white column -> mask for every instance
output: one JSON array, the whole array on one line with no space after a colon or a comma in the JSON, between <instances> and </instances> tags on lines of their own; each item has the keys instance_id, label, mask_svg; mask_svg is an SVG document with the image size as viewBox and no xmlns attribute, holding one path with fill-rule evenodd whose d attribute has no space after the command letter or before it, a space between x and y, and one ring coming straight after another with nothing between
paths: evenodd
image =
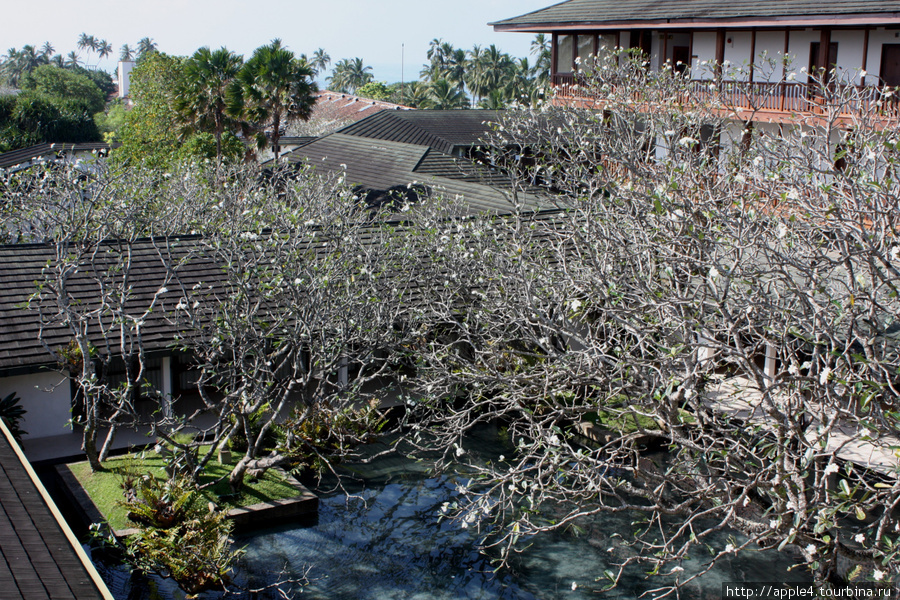
<instances>
[{"instance_id":1,"label":"white column","mask_svg":"<svg viewBox=\"0 0 900 600\"><path fill-rule=\"evenodd\" d=\"M766 343L766 348L765 363L764 368L765 376L771 381L773 381L775 377L776 367L776 349L774 345L770 343Z\"/></svg>"},{"instance_id":2,"label":"white column","mask_svg":"<svg viewBox=\"0 0 900 600\"><path fill-rule=\"evenodd\" d=\"M162 408L163 416L167 418L172 417L172 410L171 403L173 392L172 369L171 360L171 356L164 356L161 360L161 387L160 391L162 398Z\"/></svg>"}]
</instances>

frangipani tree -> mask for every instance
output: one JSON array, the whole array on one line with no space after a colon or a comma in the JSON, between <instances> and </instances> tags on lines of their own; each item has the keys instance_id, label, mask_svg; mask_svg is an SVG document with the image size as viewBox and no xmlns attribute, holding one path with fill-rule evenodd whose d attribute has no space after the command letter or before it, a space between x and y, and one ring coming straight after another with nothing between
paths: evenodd
<instances>
[{"instance_id":1,"label":"frangipani tree","mask_svg":"<svg viewBox=\"0 0 900 600\"><path fill-rule=\"evenodd\" d=\"M450 457L466 432L479 422L502 422L516 450L510 461L487 467L460 515L495 525L489 541L505 558L534 533L568 526L589 515L626 512L644 515L630 544L636 551L620 555L606 582L614 585L631 563L663 575L658 592L673 592L699 574L680 575L681 561L710 544L706 570L720 560L751 547L795 548L819 581L854 577L878 581L897 573L898 503L896 379L900 358L895 339L898 274L895 230L897 142L879 105L862 112L855 87L823 86L825 112L797 118L796 126L748 128L717 85L702 87L669 69L649 73L638 63L618 54L586 69L577 93L583 109L558 105L507 114L490 143L492 164L505 167L519 192L538 184L553 191L558 214L521 214L451 226L431 235L436 270L450 275L445 284L428 287L421 320L435 324L418 350L417 389L426 398L412 415L412 422L427 422ZM670 451L662 461L643 454L641 448L650 441ZM729 531L735 536L729 544L712 543ZM553 506L554 519L542 517L540 506Z\"/></svg>"}]
</instances>

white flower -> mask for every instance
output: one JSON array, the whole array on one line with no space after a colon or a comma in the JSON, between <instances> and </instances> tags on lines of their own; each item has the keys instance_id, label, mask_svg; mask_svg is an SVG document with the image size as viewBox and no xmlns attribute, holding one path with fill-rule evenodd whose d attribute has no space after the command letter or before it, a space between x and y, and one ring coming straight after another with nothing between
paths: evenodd
<instances>
[{"instance_id":1,"label":"white flower","mask_svg":"<svg viewBox=\"0 0 900 600\"><path fill-rule=\"evenodd\" d=\"M865 535L861 533L859 533L854 536L854 540L858 543L863 544L865 541Z\"/></svg>"},{"instance_id":2,"label":"white flower","mask_svg":"<svg viewBox=\"0 0 900 600\"><path fill-rule=\"evenodd\" d=\"M792 72L787 75L787 81L792 81L796 80L796 73Z\"/></svg>"},{"instance_id":3,"label":"white flower","mask_svg":"<svg viewBox=\"0 0 900 600\"><path fill-rule=\"evenodd\" d=\"M682 572L685 570L680 566L675 566L670 570L669 574L673 574L675 573Z\"/></svg>"},{"instance_id":4,"label":"white flower","mask_svg":"<svg viewBox=\"0 0 900 600\"><path fill-rule=\"evenodd\" d=\"M825 468L823 472L825 476L827 476L838 472L839 468L837 464L831 461Z\"/></svg>"},{"instance_id":5,"label":"white flower","mask_svg":"<svg viewBox=\"0 0 900 600\"><path fill-rule=\"evenodd\" d=\"M711 267L709 271L708 275L710 279L717 279L720 275L720 274L716 267Z\"/></svg>"},{"instance_id":6,"label":"white flower","mask_svg":"<svg viewBox=\"0 0 900 600\"><path fill-rule=\"evenodd\" d=\"M799 200L800 196L799 191L795 188L791 188L787 193L786 195L788 199L793 200Z\"/></svg>"},{"instance_id":7,"label":"white flower","mask_svg":"<svg viewBox=\"0 0 900 600\"><path fill-rule=\"evenodd\" d=\"M828 382L832 375L832 370L830 367L826 367L820 374L819 382L820 380L820 385L824 385Z\"/></svg>"},{"instance_id":8,"label":"white flower","mask_svg":"<svg viewBox=\"0 0 900 600\"><path fill-rule=\"evenodd\" d=\"M860 73L860 77L865 77L867 76L867 72L865 69L861 69L859 75Z\"/></svg>"},{"instance_id":9,"label":"white flower","mask_svg":"<svg viewBox=\"0 0 900 600\"><path fill-rule=\"evenodd\" d=\"M726 553L731 553L735 552L735 547L730 543L729 543L725 546L724 551Z\"/></svg>"},{"instance_id":10,"label":"white flower","mask_svg":"<svg viewBox=\"0 0 900 600\"><path fill-rule=\"evenodd\" d=\"M693 146L695 144L699 141L691 137L685 136L680 139L678 143L679 145L687 147Z\"/></svg>"},{"instance_id":11,"label":"white flower","mask_svg":"<svg viewBox=\"0 0 900 600\"><path fill-rule=\"evenodd\" d=\"M571 585L571 590L573 591L577 590L578 586L576 582L573 581Z\"/></svg>"},{"instance_id":12,"label":"white flower","mask_svg":"<svg viewBox=\"0 0 900 600\"><path fill-rule=\"evenodd\" d=\"M788 369L788 373L791 375L795 376L799 376L800 373L799 366L796 362L792 362Z\"/></svg>"},{"instance_id":13,"label":"white flower","mask_svg":"<svg viewBox=\"0 0 900 600\"><path fill-rule=\"evenodd\" d=\"M677 133L673 130L666 130L663 134L667 137L672 137Z\"/></svg>"},{"instance_id":14,"label":"white flower","mask_svg":"<svg viewBox=\"0 0 900 600\"><path fill-rule=\"evenodd\" d=\"M558 446L560 445L560 441L557 435L555 434L551 436L550 436L547 441L552 446Z\"/></svg>"},{"instance_id":15,"label":"white flower","mask_svg":"<svg viewBox=\"0 0 900 600\"><path fill-rule=\"evenodd\" d=\"M769 525L770 528L773 529L777 529L779 524L778 521L779 520L772 519L774 520L770 520Z\"/></svg>"},{"instance_id":16,"label":"white flower","mask_svg":"<svg viewBox=\"0 0 900 600\"><path fill-rule=\"evenodd\" d=\"M805 548L806 552L811 555L815 555L817 552L817 548L812 544L808 544Z\"/></svg>"},{"instance_id":17,"label":"white flower","mask_svg":"<svg viewBox=\"0 0 900 600\"><path fill-rule=\"evenodd\" d=\"M576 312L581 308L582 304L581 300L575 299L570 304L570 308L572 312Z\"/></svg>"},{"instance_id":18,"label":"white flower","mask_svg":"<svg viewBox=\"0 0 900 600\"><path fill-rule=\"evenodd\" d=\"M501 454L499 457L499 461L505 461L505 456Z\"/></svg>"},{"instance_id":19,"label":"white flower","mask_svg":"<svg viewBox=\"0 0 900 600\"><path fill-rule=\"evenodd\" d=\"M777 229L777 236L780 240L781 239L785 238L788 232L788 228L784 223L780 223Z\"/></svg>"},{"instance_id":20,"label":"white flower","mask_svg":"<svg viewBox=\"0 0 900 600\"><path fill-rule=\"evenodd\" d=\"M886 573L876 568L873 572L873 578L877 581L881 581L885 578Z\"/></svg>"},{"instance_id":21,"label":"white flower","mask_svg":"<svg viewBox=\"0 0 900 600\"><path fill-rule=\"evenodd\" d=\"M456 448L455 453L457 457L459 457L465 454L465 450L460 446L456 446Z\"/></svg>"}]
</instances>

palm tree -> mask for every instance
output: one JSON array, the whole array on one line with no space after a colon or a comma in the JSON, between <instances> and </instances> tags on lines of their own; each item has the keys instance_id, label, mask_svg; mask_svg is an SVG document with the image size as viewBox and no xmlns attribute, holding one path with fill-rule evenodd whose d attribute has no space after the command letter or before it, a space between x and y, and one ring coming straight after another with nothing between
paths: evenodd
<instances>
[{"instance_id":1,"label":"palm tree","mask_svg":"<svg viewBox=\"0 0 900 600\"><path fill-rule=\"evenodd\" d=\"M100 40L97 44L97 51L99 56L98 63L99 65L99 61L108 56L113 52L113 47L105 40Z\"/></svg>"},{"instance_id":2,"label":"palm tree","mask_svg":"<svg viewBox=\"0 0 900 600\"><path fill-rule=\"evenodd\" d=\"M215 51L210 51L209 47L202 47L184 64L183 83L175 96L174 107L185 122L184 132L189 133L196 131L211 131L215 134L217 160L221 162L222 152L221 139L226 127L232 125L234 120L227 114L227 97L228 89L241 69L243 62L242 58L223 47Z\"/></svg>"},{"instance_id":3,"label":"palm tree","mask_svg":"<svg viewBox=\"0 0 900 600\"><path fill-rule=\"evenodd\" d=\"M310 63L316 72L316 75L323 73L331 62L331 57L323 48L319 48L314 52Z\"/></svg>"},{"instance_id":4,"label":"palm tree","mask_svg":"<svg viewBox=\"0 0 900 600\"><path fill-rule=\"evenodd\" d=\"M77 43L77 47L82 50L87 50L91 51L96 50L97 46L97 42L96 38L92 34L90 36L83 32L79 37L79 39Z\"/></svg>"},{"instance_id":5,"label":"palm tree","mask_svg":"<svg viewBox=\"0 0 900 600\"><path fill-rule=\"evenodd\" d=\"M329 89L344 93L353 93L360 87L368 83L374 79L371 66L364 66L364 61L358 57L353 59L343 59L336 64L332 76L325 80L329 82Z\"/></svg>"},{"instance_id":6,"label":"palm tree","mask_svg":"<svg viewBox=\"0 0 900 600\"><path fill-rule=\"evenodd\" d=\"M46 41L41 48L41 54L49 61L55 52L55 49L50 41Z\"/></svg>"},{"instance_id":7,"label":"palm tree","mask_svg":"<svg viewBox=\"0 0 900 600\"><path fill-rule=\"evenodd\" d=\"M507 86L515 70L515 63L509 55L500 51L493 43L486 49L482 51L478 59L474 61L468 75L467 85L474 95L480 98L485 97L492 89L501 89Z\"/></svg>"},{"instance_id":8,"label":"palm tree","mask_svg":"<svg viewBox=\"0 0 900 600\"><path fill-rule=\"evenodd\" d=\"M533 72L542 86L549 82L552 56L550 44L550 40L542 33L538 33L532 42L530 53L536 56Z\"/></svg>"},{"instance_id":9,"label":"palm tree","mask_svg":"<svg viewBox=\"0 0 900 600\"><path fill-rule=\"evenodd\" d=\"M119 61L134 61L135 50L126 43L120 47Z\"/></svg>"},{"instance_id":10,"label":"palm tree","mask_svg":"<svg viewBox=\"0 0 900 600\"><path fill-rule=\"evenodd\" d=\"M56 54L50 59L49 63L59 68L65 68L66 66L64 58L61 54Z\"/></svg>"},{"instance_id":11,"label":"palm tree","mask_svg":"<svg viewBox=\"0 0 900 600\"><path fill-rule=\"evenodd\" d=\"M428 107L436 109L460 109L469 107L469 102L464 92L444 78L431 83L428 92L430 101Z\"/></svg>"},{"instance_id":12,"label":"palm tree","mask_svg":"<svg viewBox=\"0 0 900 600\"><path fill-rule=\"evenodd\" d=\"M304 62L297 60L292 52L282 46L280 39L275 39L270 44L256 49L251 57L240 70L228 89L228 110L233 117L246 119L264 132L267 128L271 131L272 143L276 164L279 158L279 141L282 128L297 120L308 120L315 102L316 83L312 81L313 69ZM265 135L258 136L259 147L264 147Z\"/></svg>"},{"instance_id":13,"label":"palm tree","mask_svg":"<svg viewBox=\"0 0 900 600\"><path fill-rule=\"evenodd\" d=\"M74 51L72 51L66 56L65 65L68 68L73 68L78 67L81 63L80 56Z\"/></svg>"},{"instance_id":14,"label":"palm tree","mask_svg":"<svg viewBox=\"0 0 900 600\"><path fill-rule=\"evenodd\" d=\"M146 37L139 40L137 50L137 60L139 61L151 54L157 51L158 44L154 42L152 38Z\"/></svg>"}]
</instances>

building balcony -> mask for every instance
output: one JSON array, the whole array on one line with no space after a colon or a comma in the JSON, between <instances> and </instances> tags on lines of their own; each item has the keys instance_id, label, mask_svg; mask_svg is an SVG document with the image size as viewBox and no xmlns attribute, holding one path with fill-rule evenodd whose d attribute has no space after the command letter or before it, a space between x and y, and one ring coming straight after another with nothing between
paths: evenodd
<instances>
[{"instance_id":1,"label":"building balcony","mask_svg":"<svg viewBox=\"0 0 900 600\"><path fill-rule=\"evenodd\" d=\"M715 110L743 121L783 123L795 123L802 119L813 119L830 114L846 125L852 126L862 114L883 126L896 125L900 120L900 92L898 88L873 85L832 85L824 94L821 86L794 82L756 82L692 80L682 90L681 97L673 99L682 105L689 106L707 103ZM552 84L556 92L556 102L592 108L603 108L604 102L579 75L570 73L557 73L552 75Z\"/></svg>"}]
</instances>

